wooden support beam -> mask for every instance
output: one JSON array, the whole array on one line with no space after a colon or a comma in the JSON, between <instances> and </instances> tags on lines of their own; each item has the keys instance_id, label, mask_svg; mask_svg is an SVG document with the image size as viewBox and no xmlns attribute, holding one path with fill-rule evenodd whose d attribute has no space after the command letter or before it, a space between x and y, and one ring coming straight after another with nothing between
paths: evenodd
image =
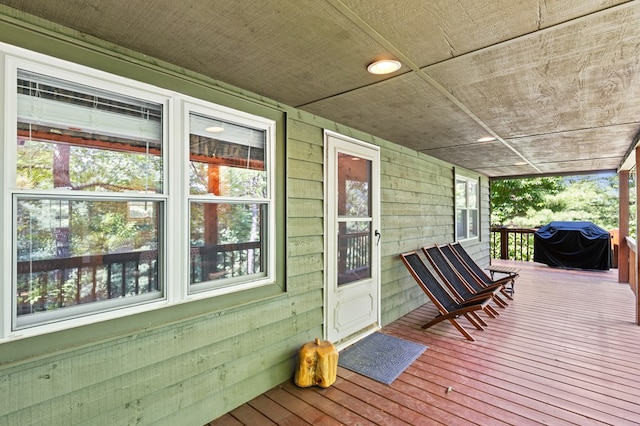
<instances>
[{"instance_id":1,"label":"wooden support beam","mask_svg":"<svg viewBox=\"0 0 640 426\"><path fill-rule=\"evenodd\" d=\"M636 324L640 325L640 291L637 290L640 288L640 274L638 274L638 252L640 252L640 248L635 251L635 256L634 260L635 264L634 268L634 272L636 279L635 293L636 303ZM636 200L640 200L640 186L637 182L638 178L638 164L640 164L640 147L636 147L635 150L636 178ZM636 246L638 246L638 230L640 230L640 216L638 213L638 202L636 202Z\"/></svg>"},{"instance_id":2,"label":"wooden support beam","mask_svg":"<svg viewBox=\"0 0 640 426\"><path fill-rule=\"evenodd\" d=\"M629 170L619 171L618 177L619 179L619 220L617 269L618 267L618 281L622 283L629 283L629 249L626 238L629 236L629 201L630 197L629 190Z\"/></svg>"}]
</instances>

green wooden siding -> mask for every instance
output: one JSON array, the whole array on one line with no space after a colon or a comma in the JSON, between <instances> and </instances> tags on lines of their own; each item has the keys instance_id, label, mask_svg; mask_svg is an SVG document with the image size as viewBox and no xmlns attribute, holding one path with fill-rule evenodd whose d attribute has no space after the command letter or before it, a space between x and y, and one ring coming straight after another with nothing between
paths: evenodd
<instances>
[{"instance_id":1,"label":"green wooden siding","mask_svg":"<svg viewBox=\"0 0 640 426\"><path fill-rule=\"evenodd\" d=\"M323 129L327 128L381 146L382 318L385 325L427 301L400 262L397 254L426 245L452 241L454 233L453 166L411 150L214 81L138 55L119 47L117 53L95 39L88 42L72 31L12 11L2 5L0 12L0 40L206 99L255 114L278 118L278 130L286 156L277 169L284 182L282 201L286 217L279 229L279 255L287 272L278 288L252 290L241 295L197 301L107 322L0 344L0 425L135 424L204 424L292 376L298 349L304 343L323 335L324 241L324 170ZM480 260L488 264L488 179L481 178L481 239L464 243Z\"/></svg>"}]
</instances>

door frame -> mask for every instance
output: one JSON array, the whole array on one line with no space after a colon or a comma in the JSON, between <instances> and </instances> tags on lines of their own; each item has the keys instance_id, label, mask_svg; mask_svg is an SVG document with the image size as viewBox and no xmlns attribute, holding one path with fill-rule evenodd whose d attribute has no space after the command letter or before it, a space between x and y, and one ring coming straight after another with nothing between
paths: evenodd
<instances>
[{"instance_id":1,"label":"door frame","mask_svg":"<svg viewBox=\"0 0 640 426\"><path fill-rule=\"evenodd\" d=\"M380 245L373 233L380 230L380 151L379 147L339 133L324 129L324 162L324 181L325 185L324 194L324 227L325 231L324 244L325 248L324 265L324 338L330 340L329 328L333 323L333 310L330 304L331 297L337 297L345 291L338 288L336 261L337 247L336 238L329 237L338 233L336 227L338 217L335 200L337 187L333 186L337 183L337 152L350 153L371 160L371 250L371 279L375 287L371 290L375 291L375 322L363 325L361 329L339 338L335 343L339 350L365 337L381 328L381 281L380 266L381 254Z\"/></svg>"}]
</instances>

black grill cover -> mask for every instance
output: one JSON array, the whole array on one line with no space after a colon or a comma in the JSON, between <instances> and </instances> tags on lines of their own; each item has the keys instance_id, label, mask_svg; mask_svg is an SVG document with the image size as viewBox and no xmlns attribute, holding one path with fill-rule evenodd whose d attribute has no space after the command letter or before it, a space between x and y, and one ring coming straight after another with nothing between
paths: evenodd
<instances>
[{"instance_id":1,"label":"black grill cover","mask_svg":"<svg viewBox=\"0 0 640 426\"><path fill-rule=\"evenodd\" d=\"M610 238L610 233L590 222L551 222L534 233L534 261L557 267L606 270L610 269L612 262L612 256Z\"/></svg>"}]
</instances>

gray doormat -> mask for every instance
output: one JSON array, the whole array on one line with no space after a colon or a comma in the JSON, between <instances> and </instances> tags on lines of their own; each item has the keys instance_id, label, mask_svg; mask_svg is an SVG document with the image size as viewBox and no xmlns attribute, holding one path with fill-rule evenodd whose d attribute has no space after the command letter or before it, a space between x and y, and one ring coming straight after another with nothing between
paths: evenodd
<instances>
[{"instance_id":1,"label":"gray doormat","mask_svg":"<svg viewBox=\"0 0 640 426\"><path fill-rule=\"evenodd\" d=\"M389 385L426 350L427 346L381 333L375 332L340 352L338 364L342 367L378 381Z\"/></svg>"}]
</instances>

